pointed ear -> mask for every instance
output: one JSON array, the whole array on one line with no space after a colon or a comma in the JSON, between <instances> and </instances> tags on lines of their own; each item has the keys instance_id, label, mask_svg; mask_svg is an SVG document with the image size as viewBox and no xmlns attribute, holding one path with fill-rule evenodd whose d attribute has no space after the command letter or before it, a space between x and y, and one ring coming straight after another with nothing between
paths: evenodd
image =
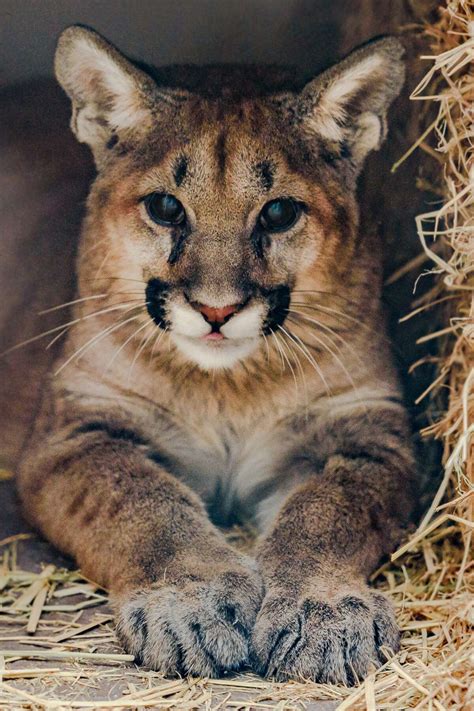
<instances>
[{"instance_id":1,"label":"pointed ear","mask_svg":"<svg viewBox=\"0 0 474 711\"><path fill-rule=\"evenodd\" d=\"M298 99L298 111L305 133L320 136L332 152L339 156L349 155L355 168L360 169L367 154L372 150L379 148L386 135L386 117L389 106L399 93L403 85L405 75L403 59L404 48L396 38L386 37L372 42L353 52L344 60L331 68L305 86Z\"/></svg>"},{"instance_id":2,"label":"pointed ear","mask_svg":"<svg viewBox=\"0 0 474 711\"><path fill-rule=\"evenodd\" d=\"M93 151L96 163L100 164L108 145L115 143L124 137L129 138L139 132L146 132L152 124L152 108L156 85L148 75L136 67L108 42L91 29L77 25L65 29L59 38L55 58L55 71L57 79L72 101L73 112L71 122L71 127L78 140L88 144Z\"/></svg>"}]
</instances>

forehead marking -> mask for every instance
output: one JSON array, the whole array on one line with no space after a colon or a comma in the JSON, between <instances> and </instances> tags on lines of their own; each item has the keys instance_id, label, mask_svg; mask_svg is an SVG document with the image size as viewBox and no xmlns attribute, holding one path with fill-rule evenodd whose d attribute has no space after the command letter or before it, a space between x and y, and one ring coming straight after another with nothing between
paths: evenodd
<instances>
[{"instance_id":1,"label":"forehead marking","mask_svg":"<svg viewBox=\"0 0 474 711\"><path fill-rule=\"evenodd\" d=\"M227 154L226 156L227 147L226 149L226 142L227 138L226 133L224 128L220 133L217 139L216 146L216 158L218 169L219 174L222 178L225 171Z\"/></svg>"},{"instance_id":2,"label":"forehead marking","mask_svg":"<svg viewBox=\"0 0 474 711\"><path fill-rule=\"evenodd\" d=\"M181 156L176 163L174 169L173 177L178 188L182 184L187 174L188 166L188 161L186 156Z\"/></svg>"},{"instance_id":3,"label":"forehead marking","mask_svg":"<svg viewBox=\"0 0 474 711\"><path fill-rule=\"evenodd\" d=\"M262 160L264 161L259 162L255 167L257 177L263 189L266 191L270 190L273 186L275 169L271 162L267 160Z\"/></svg>"}]
</instances>

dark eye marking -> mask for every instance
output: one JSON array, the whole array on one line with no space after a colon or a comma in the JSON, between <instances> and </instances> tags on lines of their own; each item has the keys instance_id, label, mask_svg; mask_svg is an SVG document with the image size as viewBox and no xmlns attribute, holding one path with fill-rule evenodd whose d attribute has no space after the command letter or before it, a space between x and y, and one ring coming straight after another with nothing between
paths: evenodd
<instances>
[{"instance_id":1,"label":"dark eye marking","mask_svg":"<svg viewBox=\"0 0 474 711\"><path fill-rule=\"evenodd\" d=\"M258 163L255 167L255 171L258 179L263 189L266 191L270 190L273 186L274 180L275 169L271 162L267 160L265 160Z\"/></svg>"},{"instance_id":2,"label":"dark eye marking","mask_svg":"<svg viewBox=\"0 0 474 711\"><path fill-rule=\"evenodd\" d=\"M118 143L119 139L117 134L113 133L109 139L106 144L106 148L109 150L113 148Z\"/></svg>"},{"instance_id":3,"label":"dark eye marking","mask_svg":"<svg viewBox=\"0 0 474 711\"><path fill-rule=\"evenodd\" d=\"M172 232L171 239L172 237L172 247L168 259L168 264L173 265L178 261L182 254L184 250L186 239L188 235L188 231L184 225L180 227L176 227Z\"/></svg>"},{"instance_id":4,"label":"dark eye marking","mask_svg":"<svg viewBox=\"0 0 474 711\"><path fill-rule=\"evenodd\" d=\"M175 166L174 171L174 179L177 187L179 187L183 182L187 175L188 167L188 161L185 156L181 156L178 160Z\"/></svg>"}]
</instances>

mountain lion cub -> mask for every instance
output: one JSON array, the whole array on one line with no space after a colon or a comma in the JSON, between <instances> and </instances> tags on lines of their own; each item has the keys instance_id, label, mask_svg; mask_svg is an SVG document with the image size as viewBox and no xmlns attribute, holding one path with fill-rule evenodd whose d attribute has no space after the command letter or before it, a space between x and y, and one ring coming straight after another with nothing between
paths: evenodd
<instances>
[{"instance_id":1,"label":"mountain lion cub","mask_svg":"<svg viewBox=\"0 0 474 711\"><path fill-rule=\"evenodd\" d=\"M93 30L74 25L61 34L56 55L56 76L72 102L72 132L93 152L97 173L89 194L77 260L77 291L71 316L51 336L64 336L64 346L43 389L42 404L18 469L19 492L28 520L61 550L75 557L85 574L110 590L122 644L144 664L171 674L218 675L250 665L257 673L280 679L297 677L352 685L385 659L384 649L397 650L399 634L389 602L366 584L367 575L397 542L416 502L415 469L407 420L384 331L380 294L380 252L375 236L358 232L357 179L368 152L378 149L386 134L386 114L403 83L402 47L395 38L383 38L368 44L308 83L287 69L230 66L149 68L128 60ZM253 522L260 535L254 560L231 547L218 527L246 520Z\"/></svg>"}]
</instances>

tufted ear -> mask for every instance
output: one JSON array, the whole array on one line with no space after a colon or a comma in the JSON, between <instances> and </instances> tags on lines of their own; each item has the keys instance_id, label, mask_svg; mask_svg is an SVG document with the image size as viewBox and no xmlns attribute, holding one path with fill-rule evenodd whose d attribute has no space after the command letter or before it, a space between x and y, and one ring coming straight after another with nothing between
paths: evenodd
<instances>
[{"instance_id":1,"label":"tufted ear","mask_svg":"<svg viewBox=\"0 0 474 711\"><path fill-rule=\"evenodd\" d=\"M152 79L128 60L108 42L93 30L76 24L64 30L59 39L55 57L55 71L57 79L72 101L73 113L70 125L78 140L88 144L93 151L96 163L100 164L107 148L123 138L128 139L137 134L146 132L152 125L152 107L161 94Z\"/></svg>"},{"instance_id":2,"label":"tufted ear","mask_svg":"<svg viewBox=\"0 0 474 711\"><path fill-rule=\"evenodd\" d=\"M404 48L396 38L387 37L374 41L354 51L345 59L308 83L298 97L297 113L301 118L303 130L308 134L318 134L336 156L348 155L359 170L367 154L372 150L379 148L386 135L386 116L389 106L399 93L404 81L405 73L403 60Z\"/></svg>"}]
</instances>

